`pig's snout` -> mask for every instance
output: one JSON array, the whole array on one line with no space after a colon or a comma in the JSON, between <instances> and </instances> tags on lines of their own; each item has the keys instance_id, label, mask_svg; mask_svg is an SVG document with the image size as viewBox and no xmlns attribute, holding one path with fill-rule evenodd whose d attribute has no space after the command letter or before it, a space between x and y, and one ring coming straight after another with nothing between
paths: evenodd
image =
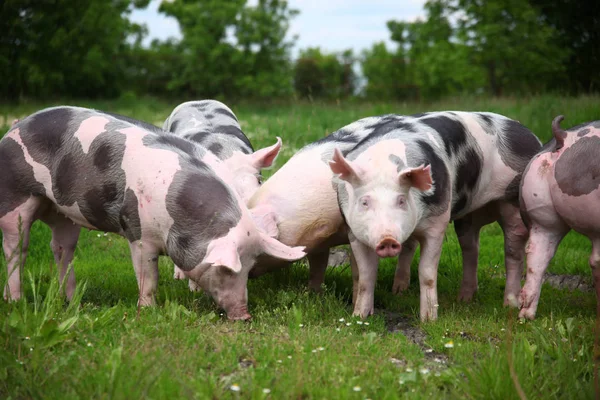
<instances>
[{"instance_id":1,"label":"pig's snout","mask_svg":"<svg viewBox=\"0 0 600 400\"><path fill-rule=\"evenodd\" d=\"M385 238L378 244L376 248L376 252L378 256L383 258L388 257L392 257L396 256L400 253L401 249L401 244L393 238Z\"/></svg>"},{"instance_id":2,"label":"pig's snout","mask_svg":"<svg viewBox=\"0 0 600 400\"><path fill-rule=\"evenodd\" d=\"M227 317L230 320L238 320L247 321L251 319L252 318L248 311L246 306L244 304L243 306L239 306L231 307L225 309Z\"/></svg>"}]
</instances>

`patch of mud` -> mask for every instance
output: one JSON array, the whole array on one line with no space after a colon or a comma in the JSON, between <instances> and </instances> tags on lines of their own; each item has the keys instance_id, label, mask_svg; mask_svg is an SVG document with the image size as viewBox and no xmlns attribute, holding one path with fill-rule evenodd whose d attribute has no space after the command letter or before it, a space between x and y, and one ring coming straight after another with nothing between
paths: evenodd
<instances>
[{"instance_id":1,"label":"patch of mud","mask_svg":"<svg viewBox=\"0 0 600 400\"><path fill-rule=\"evenodd\" d=\"M413 324L413 321L409 318L403 315L385 310L375 310L378 314L383 315L386 322L386 326L389 333L401 333L409 340L421 348L425 357L425 364L430 367L438 370L447 368L449 359L446 354L437 352L425 344L428 335L421 329ZM407 364L403 361L394 359L395 360L394 364L400 367Z\"/></svg>"},{"instance_id":2,"label":"patch of mud","mask_svg":"<svg viewBox=\"0 0 600 400\"><path fill-rule=\"evenodd\" d=\"M577 275L563 275L546 273L543 278L543 282L548 284L553 287L560 289L567 289L571 291L578 290L585 292L593 291L593 285L591 280L589 277Z\"/></svg>"}]
</instances>

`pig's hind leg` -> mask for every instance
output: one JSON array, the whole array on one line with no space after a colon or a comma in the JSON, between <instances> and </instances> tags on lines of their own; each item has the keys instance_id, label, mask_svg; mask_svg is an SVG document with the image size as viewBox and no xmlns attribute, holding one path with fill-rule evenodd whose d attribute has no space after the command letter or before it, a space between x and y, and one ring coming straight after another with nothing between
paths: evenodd
<instances>
[{"instance_id":1,"label":"pig's hind leg","mask_svg":"<svg viewBox=\"0 0 600 400\"><path fill-rule=\"evenodd\" d=\"M539 301L543 276L561 241L568 232L570 228L556 215L552 224L547 223L543 225L538 222L533 222L531 227L529 240L526 247L527 263L527 272L525 285L521 288L519 299L521 309L519 315L520 318L534 319Z\"/></svg>"},{"instance_id":2,"label":"pig's hind leg","mask_svg":"<svg viewBox=\"0 0 600 400\"><path fill-rule=\"evenodd\" d=\"M324 282L325 274L329 258L329 247L323 251L309 254L308 256L309 268L309 288L315 292L320 293L322 290L322 286Z\"/></svg>"},{"instance_id":3,"label":"pig's hind leg","mask_svg":"<svg viewBox=\"0 0 600 400\"><path fill-rule=\"evenodd\" d=\"M529 236L529 232L521 217L520 211L518 206L509 202L502 202L499 204L500 218L500 224L503 230L504 234L505 266L506 270L506 282L504 298L504 305L509 305L519 300L519 295L521 288L521 281L524 267L525 247Z\"/></svg>"},{"instance_id":4,"label":"pig's hind leg","mask_svg":"<svg viewBox=\"0 0 600 400\"><path fill-rule=\"evenodd\" d=\"M138 240L129 243L131 252L132 260L134 267L138 284L139 294L138 304L142 306L147 306L154 305L155 301L155 296L158 280L158 263L159 249L149 241Z\"/></svg>"},{"instance_id":5,"label":"pig's hind leg","mask_svg":"<svg viewBox=\"0 0 600 400\"><path fill-rule=\"evenodd\" d=\"M31 196L20 205L0 218L0 228L3 234L3 249L5 258L7 262L7 285L4 289L4 298L7 300L18 300L21 296L21 272L26 260L30 236L30 230L32 225L36 218L36 213L42 203L42 198Z\"/></svg>"},{"instance_id":6,"label":"pig's hind leg","mask_svg":"<svg viewBox=\"0 0 600 400\"><path fill-rule=\"evenodd\" d=\"M463 265L463 277L459 294L457 299L466 302L471 301L478 288L477 272L480 241L480 231L482 227L499 219L497 204L491 203L454 221L454 228L461 248Z\"/></svg>"},{"instance_id":7,"label":"pig's hind leg","mask_svg":"<svg viewBox=\"0 0 600 400\"><path fill-rule=\"evenodd\" d=\"M52 249L55 261L59 269L60 284L63 289L68 300L71 300L75 290L76 284L75 273L71 264L73 259L80 232L80 226L76 224L61 214L52 209L40 218L49 225L52 231L51 249Z\"/></svg>"}]
</instances>

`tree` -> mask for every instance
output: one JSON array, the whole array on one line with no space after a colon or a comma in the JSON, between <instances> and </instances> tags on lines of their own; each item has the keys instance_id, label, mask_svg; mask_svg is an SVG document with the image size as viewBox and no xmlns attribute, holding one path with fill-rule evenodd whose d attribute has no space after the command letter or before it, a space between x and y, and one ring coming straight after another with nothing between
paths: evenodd
<instances>
[{"instance_id":1,"label":"tree","mask_svg":"<svg viewBox=\"0 0 600 400\"><path fill-rule=\"evenodd\" d=\"M562 75L562 79L556 79L552 81L554 88L568 89L572 92L600 92L600 8L597 0L556 0L552 1L542 0L530 0L531 4L538 9L544 21L555 29L557 33L555 43L561 51L568 54L565 65L566 73ZM548 59L547 63L560 63L561 60Z\"/></svg>"},{"instance_id":2,"label":"tree","mask_svg":"<svg viewBox=\"0 0 600 400\"><path fill-rule=\"evenodd\" d=\"M173 78L169 84L172 89L189 96L204 97L272 97L291 93L289 54L290 43L285 41L290 19L298 13L294 10L289 9L287 1L279 0L260 0L255 7L246 6L246 0L233 0L225 2L218 0L201 0L195 1L175 0L171 2L163 2L160 7L161 11L177 19L184 37L180 42L182 69L181 73Z\"/></svg>"},{"instance_id":3,"label":"tree","mask_svg":"<svg viewBox=\"0 0 600 400\"><path fill-rule=\"evenodd\" d=\"M557 31L546 23L535 9L527 1L517 0L442 0L438 3L454 11L458 21L458 40L471 49L472 58L477 65L485 68L490 92L497 97L507 90L513 92L527 92L544 90L557 75L564 72L563 62L568 51L557 46Z\"/></svg>"},{"instance_id":4,"label":"tree","mask_svg":"<svg viewBox=\"0 0 600 400\"><path fill-rule=\"evenodd\" d=\"M128 38L134 38L142 33L140 27L130 22L126 17L132 8L146 6L150 0L5 0L1 5L0 32L0 76L0 95L13 100L26 96L53 96L57 94L92 97L116 95L125 83L123 56L129 49Z\"/></svg>"},{"instance_id":5,"label":"tree","mask_svg":"<svg viewBox=\"0 0 600 400\"><path fill-rule=\"evenodd\" d=\"M309 48L300 51L300 54L294 68L294 86L297 93L300 97L323 98L338 98L347 96L353 93L355 82L355 77L352 68L352 52L348 50L339 55L323 53L320 48Z\"/></svg>"}]
</instances>

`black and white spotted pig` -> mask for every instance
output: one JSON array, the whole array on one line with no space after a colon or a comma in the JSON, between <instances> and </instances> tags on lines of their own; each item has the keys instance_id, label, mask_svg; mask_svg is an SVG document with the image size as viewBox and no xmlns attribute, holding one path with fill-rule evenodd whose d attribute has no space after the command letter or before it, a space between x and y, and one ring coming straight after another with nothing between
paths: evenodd
<instances>
[{"instance_id":1,"label":"black and white spotted pig","mask_svg":"<svg viewBox=\"0 0 600 400\"><path fill-rule=\"evenodd\" d=\"M260 170L271 166L275 160L281 148L282 143L279 137L274 145L255 151L246 135L242 131L237 118L230 108L216 100L188 101L178 105L164 122L163 129L174 134L202 145L224 162L234 175L234 186L244 201L248 200L260 186Z\"/></svg>"},{"instance_id":2,"label":"black and white spotted pig","mask_svg":"<svg viewBox=\"0 0 600 400\"><path fill-rule=\"evenodd\" d=\"M301 248L291 248L270 237L257 227L257 222L267 226L276 222L254 218L239 196L231 187L232 174L213 154L196 144L176 136L156 134L108 114L88 109L71 107L56 107L37 112L14 125L0 142L0 228L3 234L3 247L8 269L8 286L5 290L5 298L16 299L21 297L20 274L27 252L31 225L39 218L52 228L52 249L60 268L62 281L72 259L81 226L91 229L118 233L128 239L140 291L139 304L153 305L158 275L158 254L167 254L185 271L187 276L209 292L232 319L248 319L246 278L258 255L264 252L288 260L300 259L304 254ZM67 297L73 294L74 276L67 281Z\"/></svg>"},{"instance_id":3,"label":"black and white spotted pig","mask_svg":"<svg viewBox=\"0 0 600 400\"><path fill-rule=\"evenodd\" d=\"M246 203L249 199L260 186L260 169L271 167L281 148L282 143L280 137L275 144L255 152L249 140L242 130L237 118L231 109L221 102L214 100L188 101L177 106L163 124L163 130L201 145L206 148L223 161L233 174L233 186ZM185 279L184 273L175 264L174 273L174 279ZM199 289L191 280L189 283L191 291ZM270 210L262 210L263 214Z\"/></svg>"},{"instance_id":4,"label":"black and white spotted pig","mask_svg":"<svg viewBox=\"0 0 600 400\"><path fill-rule=\"evenodd\" d=\"M333 171L327 166L338 146L342 154L351 154L354 146L369 146L380 141L388 135L406 135L411 138L409 151L393 157L388 154L379 155L379 161L367 161L388 164L389 174L397 175L400 162L413 167L417 159L427 163L433 177L433 188L421 194L411 190L411 198L419 197L419 209L413 215L416 219L438 219L439 241L449 220L454 219L463 255L464 273L460 296L464 300L470 300L477 288L477 263L479 248L479 230L484 225L499 219L504 228L507 259L507 293L519 293L522 267L523 249L527 234L518 215L518 184L520 175L531 156L542 146L535 136L519 123L497 114L481 113L435 112L410 116L388 115L361 119L302 149L268 180L260 188L250 202L250 206L269 205L276 210L280 240L287 245L306 245L311 273L310 287L318 289L323 281L329 247L348 242L348 234L338 204L336 188L332 185ZM388 251L400 253L393 289L397 294L408 287L411 261L419 239L418 234L397 239L401 245L388 246ZM250 275L256 276L282 266L281 262L262 255ZM382 184L392 190L401 190L398 177L388 179L382 172ZM364 316L372 312L372 306L363 307L357 302L356 313ZM373 168L363 165L361 156L359 168L374 175ZM435 279L426 282L435 291ZM429 275L437 269L437 261L433 271L421 268ZM409 162L404 161L405 153L410 155ZM404 218L393 216L397 223ZM356 260L351 256L352 265L356 267ZM385 146L375 145L376 150ZM432 249L430 240L427 249ZM339 153L336 161L341 161Z\"/></svg>"},{"instance_id":5,"label":"black and white spotted pig","mask_svg":"<svg viewBox=\"0 0 600 400\"><path fill-rule=\"evenodd\" d=\"M437 319L437 271L445 232L449 221L453 220L463 252L464 274L461 296L470 299L477 287L476 277L479 229L485 224L498 220L504 230L507 279L505 293L505 304L511 296L518 297L523 266L524 248L528 233L521 219L518 204L518 191L521 175L530 159L541 147L539 140L520 123L496 114L459 112L436 112L414 117L384 116L379 120L377 129L345 155L337 149L329 166L337 176L339 204L349 229L349 239L355 260L355 314L365 317L373 312L374 292L379 257L401 255L395 285L407 286L410 263L417 241L421 247L419 270L421 320Z\"/></svg>"},{"instance_id":6,"label":"black and white spotted pig","mask_svg":"<svg viewBox=\"0 0 600 400\"><path fill-rule=\"evenodd\" d=\"M520 200L523 219L530 229L530 236L526 251L527 255L527 272L526 281L520 295L521 309L519 316L531 319L535 317L540 295L543 276L562 239L572 229L590 238L592 245L592 253L589 260L592 271L597 298L597 312L600 316L600 121L585 123L563 131L559 126L564 116L559 116L551 123L554 136L532 160L527 167L521 183Z\"/></svg>"}]
</instances>

